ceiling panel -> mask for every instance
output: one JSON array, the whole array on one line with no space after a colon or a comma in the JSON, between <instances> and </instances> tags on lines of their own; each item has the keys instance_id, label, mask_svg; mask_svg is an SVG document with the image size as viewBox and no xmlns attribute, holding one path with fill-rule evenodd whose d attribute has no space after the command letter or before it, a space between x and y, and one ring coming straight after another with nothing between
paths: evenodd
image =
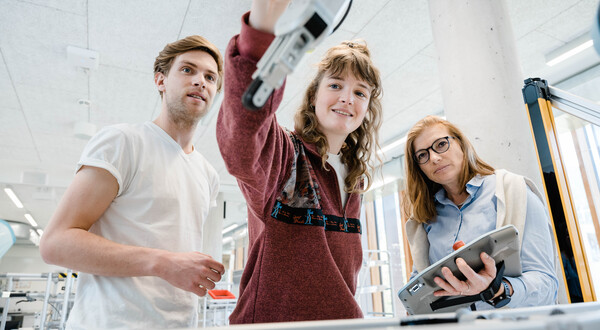
<instances>
[{"instance_id":1,"label":"ceiling panel","mask_svg":"<svg viewBox=\"0 0 600 330\"><path fill-rule=\"evenodd\" d=\"M419 54L431 57L436 59L436 61L438 57L436 48L434 43L432 39L431 42L424 48L419 52Z\"/></svg>"},{"instance_id":2,"label":"ceiling panel","mask_svg":"<svg viewBox=\"0 0 600 330\"><path fill-rule=\"evenodd\" d=\"M71 130L69 130L67 135L50 134L44 133L35 134L36 139L47 142L40 143L39 153L43 161L50 163L58 163L73 164L70 166L74 169L80 157L81 153L87 142L86 140L79 139L72 136Z\"/></svg>"},{"instance_id":3,"label":"ceiling panel","mask_svg":"<svg viewBox=\"0 0 600 330\"><path fill-rule=\"evenodd\" d=\"M407 108L418 102L422 99L429 96L439 88L439 82L436 59L423 55L417 54L392 73L383 81L384 89L384 94L383 98L384 106L384 119L390 119L395 113L403 111ZM403 129L405 130L414 123L407 123Z\"/></svg>"},{"instance_id":4,"label":"ceiling panel","mask_svg":"<svg viewBox=\"0 0 600 330\"><path fill-rule=\"evenodd\" d=\"M25 116L29 123L36 123L35 131L40 131L46 133L51 133L59 135L63 135L68 125L72 125L75 121L87 119L80 111L80 105L76 103L82 94L59 88L49 87L42 89L29 85L17 84L16 88L20 95L21 102Z\"/></svg>"},{"instance_id":5,"label":"ceiling panel","mask_svg":"<svg viewBox=\"0 0 600 330\"><path fill-rule=\"evenodd\" d=\"M568 9L578 4L582 0L529 0L525 1L521 0L507 0L507 6L511 22L516 40L531 32Z\"/></svg>"},{"instance_id":6,"label":"ceiling panel","mask_svg":"<svg viewBox=\"0 0 600 330\"><path fill-rule=\"evenodd\" d=\"M392 112L391 116L383 122L380 132L380 143L382 147L395 141L405 135L407 131L412 125L425 116L431 114L442 114L442 108L438 103L431 101L438 96L434 97L427 97L419 100L404 109ZM386 106L386 110L391 107ZM436 91L432 95L437 93Z\"/></svg>"},{"instance_id":7,"label":"ceiling panel","mask_svg":"<svg viewBox=\"0 0 600 330\"><path fill-rule=\"evenodd\" d=\"M20 109L20 105L16 94L14 89L13 84L6 66L3 54L2 48L0 46L0 109L5 108Z\"/></svg>"},{"instance_id":8,"label":"ceiling panel","mask_svg":"<svg viewBox=\"0 0 600 330\"><path fill-rule=\"evenodd\" d=\"M34 93L43 89L53 88L54 89L61 89L76 92L87 92L87 80L84 72L69 64L67 60L66 44L55 52L46 50L39 50L37 46L28 44L17 47L10 47L3 48L3 53L8 70L14 84L27 85L27 90L17 90L18 96L21 102L24 103L23 96L18 93L25 91Z\"/></svg>"},{"instance_id":9,"label":"ceiling panel","mask_svg":"<svg viewBox=\"0 0 600 330\"><path fill-rule=\"evenodd\" d=\"M570 7L566 10L561 12L540 26L537 30L548 35L564 42L568 42L582 34L589 32L594 18L597 18L595 8L597 8L599 4L598 0L583 0Z\"/></svg>"},{"instance_id":10,"label":"ceiling panel","mask_svg":"<svg viewBox=\"0 0 600 330\"><path fill-rule=\"evenodd\" d=\"M382 72L384 77L395 71L395 69L401 66L417 53L426 48L432 42L432 34L431 27L429 23L429 9L427 0L413 0L411 1L390 1L386 5L360 32L360 37L366 39L371 50L374 61L378 64L379 68Z\"/></svg>"},{"instance_id":11,"label":"ceiling panel","mask_svg":"<svg viewBox=\"0 0 600 330\"><path fill-rule=\"evenodd\" d=\"M600 84L600 65L593 68L582 73L576 77L572 78L560 83L556 87L566 90L575 95L586 98L596 103L600 104L600 93L598 93Z\"/></svg>"},{"instance_id":12,"label":"ceiling panel","mask_svg":"<svg viewBox=\"0 0 600 330\"><path fill-rule=\"evenodd\" d=\"M87 12L87 0L21 0L21 2L27 3L60 11L84 16Z\"/></svg>"},{"instance_id":13,"label":"ceiling panel","mask_svg":"<svg viewBox=\"0 0 600 330\"><path fill-rule=\"evenodd\" d=\"M339 28L354 33L359 33L364 27L366 25L375 19L377 15L384 7L387 4L391 1L399 1L397 0L379 0L375 1L352 1L351 9L342 25Z\"/></svg>"},{"instance_id":14,"label":"ceiling panel","mask_svg":"<svg viewBox=\"0 0 600 330\"><path fill-rule=\"evenodd\" d=\"M69 68L66 59L66 47L71 44L78 45L85 36L85 17L64 12L54 9L11 0L5 0L3 4L3 9L0 13L0 46L2 50L3 59L9 71L13 83L20 83L32 85L37 89L48 86L60 86L65 89L78 89L79 84L72 84L77 78L77 74ZM17 15L10 14L14 12L21 13Z\"/></svg>"},{"instance_id":15,"label":"ceiling panel","mask_svg":"<svg viewBox=\"0 0 600 330\"><path fill-rule=\"evenodd\" d=\"M32 163L38 163L40 159L38 156L38 148L31 146L21 146L18 144L14 144L16 145L4 146L2 148L2 155L3 155L1 159L6 157L7 160L16 161L22 161ZM18 135L25 143L28 138L27 133L23 132L25 133ZM19 182L18 178L14 178L8 182Z\"/></svg>"},{"instance_id":16,"label":"ceiling panel","mask_svg":"<svg viewBox=\"0 0 600 330\"><path fill-rule=\"evenodd\" d=\"M33 47L40 52L50 52L59 53L65 49L66 44L77 44L81 42L86 33L86 16L75 14L49 7L41 6L22 1L12 0L3 0L2 5L2 11L0 11L0 29L3 33L0 34L0 44L3 47L20 48L25 47L29 49Z\"/></svg>"},{"instance_id":17,"label":"ceiling panel","mask_svg":"<svg viewBox=\"0 0 600 330\"><path fill-rule=\"evenodd\" d=\"M89 99L91 103L91 121L101 126L122 122L129 123L135 123L150 120L157 103L159 103L160 96L154 83L153 73L151 67L144 72L106 65L100 65L97 71L92 72L90 78L90 92ZM81 115L85 115L86 108L80 106ZM80 116L77 120L82 120L86 116ZM85 98L86 95L80 95Z\"/></svg>"},{"instance_id":18,"label":"ceiling panel","mask_svg":"<svg viewBox=\"0 0 600 330\"><path fill-rule=\"evenodd\" d=\"M31 136L29 133L28 125L21 111L17 109L5 108L0 108L0 147L2 152L0 152L0 159L11 159L3 149L9 147L20 148L33 148L34 144ZM37 154L33 156L37 158Z\"/></svg>"},{"instance_id":19,"label":"ceiling panel","mask_svg":"<svg viewBox=\"0 0 600 330\"><path fill-rule=\"evenodd\" d=\"M251 0L224 1L204 0L199 1L190 1L189 8L179 36L181 38L190 35L198 34L205 37L215 44L221 51L224 54L225 49L230 39L233 35L238 34L241 28L241 16L250 9Z\"/></svg>"},{"instance_id":20,"label":"ceiling panel","mask_svg":"<svg viewBox=\"0 0 600 330\"><path fill-rule=\"evenodd\" d=\"M114 0L105 0L101 1L89 1L89 48L100 52L100 64L108 66L113 66L145 73L152 72L154 59L166 44L177 40L186 12L189 1L169 0L132 0L128 1Z\"/></svg>"},{"instance_id":21,"label":"ceiling panel","mask_svg":"<svg viewBox=\"0 0 600 330\"><path fill-rule=\"evenodd\" d=\"M542 33L535 30L516 41L518 56L521 62L522 70L524 76L529 76L535 73L539 73L546 69L545 51L550 51L557 45L558 40L543 33Z\"/></svg>"}]
</instances>

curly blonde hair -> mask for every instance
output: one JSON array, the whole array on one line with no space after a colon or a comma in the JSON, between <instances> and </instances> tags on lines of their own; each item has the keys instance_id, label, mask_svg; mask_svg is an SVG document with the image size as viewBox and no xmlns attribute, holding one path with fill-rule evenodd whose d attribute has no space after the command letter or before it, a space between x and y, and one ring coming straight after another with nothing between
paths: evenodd
<instances>
[{"instance_id":1,"label":"curly blonde hair","mask_svg":"<svg viewBox=\"0 0 600 330\"><path fill-rule=\"evenodd\" d=\"M430 115L422 119L413 126L409 131L407 135L405 154L406 168L406 197L402 201L404 213L418 222L426 223L437 215L434 200L434 195L443 187L439 184L432 181L424 174L419 165L414 159L414 140L427 128L437 125L442 125L446 127L450 136L454 137L453 141L457 141L463 153L463 168L460 174L459 181L460 185L465 187L468 181L478 174L481 175L490 175L494 173L494 168L485 162L477 155L473 146L461 130L453 124L437 116Z\"/></svg>"},{"instance_id":2,"label":"curly blonde hair","mask_svg":"<svg viewBox=\"0 0 600 330\"><path fill-rule=\"evenodd\" d=\"M345 191L349 193L360 193L368 190L372 182L372 173L375 167L369 160L375 155L379 159L375 152L379 148L378 133L382 123L382 107L381 103L382 89L380 73L371 60L369 51L364 40L356 40L352 41L345 41L340 44L329 49L318 65L318 72L307 88L303 101L295 116L295 130L306 142L315 144L322 159L322 165L324 169L327 160L328 142L326 137L320 130L318 121L313 104L320 84L326 74L333 75L342 75L351 72L356 78L365 81L371 88L371 94L367 111L364 120L358 128L347 136L345 143L341 150L342 154L341 160L348 168L348 173L345 179ZM367 184L364 188L363 175L367 180Z\"/></svg>"}]
</instances>

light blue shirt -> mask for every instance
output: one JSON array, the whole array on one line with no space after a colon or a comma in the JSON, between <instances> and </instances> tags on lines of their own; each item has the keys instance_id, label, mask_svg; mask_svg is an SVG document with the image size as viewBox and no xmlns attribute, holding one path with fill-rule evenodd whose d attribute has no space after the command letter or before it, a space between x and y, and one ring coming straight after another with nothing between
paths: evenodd
<instances>
[{"instance_id":1,"label":"light blue shirt","mask_svg":"<svg viewBox=\"0 0 600 330\"><path fill-rule=\"evenodd\" d=\"M435 194L435 200L437 216L424 226L430 243L429 258L432 264L453 252L452 245L459 240L468 243L485 233L495 229L497 213L496 209L497 199L495 195L496 185L495 174L483 177L478 175L469 181L465 187L469 195L460 208L453 203L446 195L446 191L442 189ZM516 277L505 277L512 285L514 292L508 307L518 307L548 305L556 303L558 283L555 272L552 236L549 229L547 212L541 200L528 188L527 193L527 209L521 251L522 276ZM482 302L476 304L477 310L493 309L492 305Z\"/></svg>"}]
</instances>

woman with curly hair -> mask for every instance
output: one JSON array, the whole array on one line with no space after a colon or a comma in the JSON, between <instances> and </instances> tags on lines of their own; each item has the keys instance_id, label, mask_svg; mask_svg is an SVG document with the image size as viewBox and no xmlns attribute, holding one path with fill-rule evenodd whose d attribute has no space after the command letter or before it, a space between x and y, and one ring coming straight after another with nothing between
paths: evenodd
<instances>
[{"instance_id":1,"label":"woman with curly hair","mask_svg":"<svg viewBox=\"0 0 600 330\"><path fill-rule=\"evenodd\" d=\"M226 51L225 95L217 123L217 141L229 172L236 177L240 188L247 201L249 242L248 259L241 281L238 303L230 318L231 324L353 318L362 318L362 312L354 298L362 257L360 216L361 194L372 183L369 162L378 145L377 136L381 123L381 82L379 72L372 63L368 48L360 41L344 42L328 50L318 66L318 72L307 88L303 101L295 117L295 131L289 131L278 125L275 115L283 96L284 88L275 91L263 108L255 112L245 110L241 101L242 94L251 81L257 63L273 39L274 24L287 5L287 1L254 1L251 12L243 16L241 33L232 39Z\"/></svg>"}]
</instances>

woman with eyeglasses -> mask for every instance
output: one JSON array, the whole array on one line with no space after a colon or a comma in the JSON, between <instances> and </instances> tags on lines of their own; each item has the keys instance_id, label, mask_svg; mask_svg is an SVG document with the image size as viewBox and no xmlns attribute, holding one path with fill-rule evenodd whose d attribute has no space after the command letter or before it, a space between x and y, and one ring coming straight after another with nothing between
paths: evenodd
<instances>
[{"instance_id":1,"label":"woman with eyeglasses","mask_svg":"<svg viewBox=\"0 0 600 330\"><path fill-rule=\"evenodd\" d=\"M405 225L413 259L413 276L427 267L453 252L453 244L460 241L467 243L488 232L508 224L513 224L522 236L521 253L522 275L517 277L504 276L492 299L475 303L473 307L479 310L498 308L503 306L518 307L554 304L557 298L558 283L555 270L555 256L549 219L539 191L529 179L505 170L496 170L479 158L466 136L453 124L437 116L426 116L408 131L406 147L407 194L403 201L404 212L411 217ZM456 278L446 266L441 269L445 278L435 277L435 282L443 289L434 293L435 296L473 296L490 289L497 272L495 260L485 253L480 253L484 268L477 273L460 258L455 263L466 279Z\"/></svg>"}]
</instances>

